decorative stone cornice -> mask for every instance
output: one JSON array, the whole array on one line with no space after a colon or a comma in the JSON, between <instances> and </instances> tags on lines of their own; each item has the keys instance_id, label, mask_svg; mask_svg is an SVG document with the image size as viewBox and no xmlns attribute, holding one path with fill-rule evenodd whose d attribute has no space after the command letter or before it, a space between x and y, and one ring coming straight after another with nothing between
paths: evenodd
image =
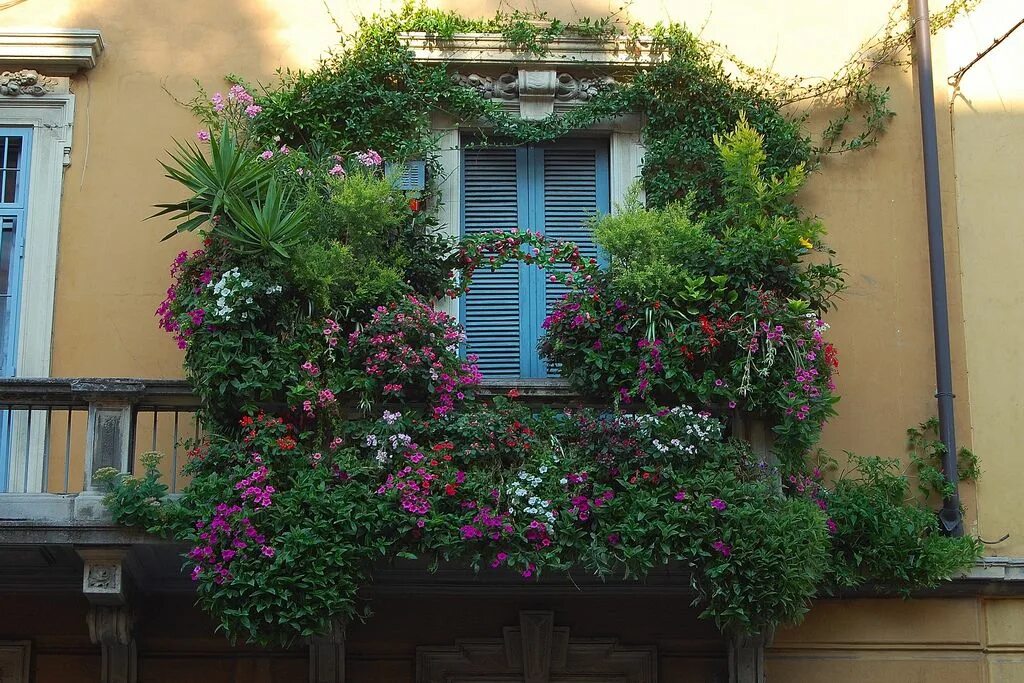
<instances>
[{"instance_id":1,"label":"decorative stone cornice","mask_svg":"<svg viewBox=\"0 0 1024 683\"><path fill-rule=\"evenodd\" d=\"M402 35L415 60L430 63L486 65L530 64L534 69L538 65L556 65L570 63L583 63L593 66L625 66L648 63L652 60L650 49L651 40L643 37L636 41L619 38L606 41L580 37L562 37L548 44L545 54L539 55L511 48L501 34L485 33L457 33L449 41L421 32L408 32Z\"/></svg>"},{"instance_id":2,"label":"decorative stone cornice","mask_svg":"<svg viewBox=\"0 0 1024 683\"><path fill-rule=\"evenodd\" d=\"M7 96L16 96L20 95L41 96L56 89L56 80L40 74L36 71L31 69L24 69L19 71L12 72L6 71L0 74L0 95Z\"/></svg>"},{"instance_id":3,"label":"decorative stone cornice","mask_svg":"<svg viewBox=\"0 0 1024 683\"><path fill-rule=\"evenodd\" d=\"M0 69L18 70L23 69L37 69L51 75L71 75L81 70L94 68L104 47L101 32L97 29L0 29Z\"/></svg>"}]
</instances>

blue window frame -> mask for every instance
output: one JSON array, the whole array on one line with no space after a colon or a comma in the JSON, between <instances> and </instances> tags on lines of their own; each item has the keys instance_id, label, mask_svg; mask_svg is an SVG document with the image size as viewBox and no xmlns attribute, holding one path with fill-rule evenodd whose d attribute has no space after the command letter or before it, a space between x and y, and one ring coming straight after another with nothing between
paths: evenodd
<instances>
[{"instance_id":1,"label":"blue window frame","mask_svg":"<svg viewBox=\"0 0 1024 683\"><path fill-rule=\"evenodd\" d=\"M26 213L28 193L28 164L31 157L31 129L0 127L0 377L13 377L17 368L17 345L25 238ZM6 490L8 478L11 423L9 411L0 411L0 491Z\"/></svg>"},{"instance_id":2,"label":"blue window frame","mask_svg":"<svg viewBox=\"0 0 1024 683\"><path fill-rule=\"evenodd\" d=\"M588 223L592 215L609 212L608 142L604 139L570 139L552 143L515 147L466 146L462 153L462 235L470 235L499 230L535 230L553 239L574 241L586 258L599 256ZM478 365L484 377L543 378L557 376L557 369L548 368L536 350L545 315L567 290L562 284L550 283L541 268L519 263L509 263L493 272L482 268L474 277L470 292L461 299L461 318L467 333L467 351L479 355Z\"/></svg>"}]
</instances>

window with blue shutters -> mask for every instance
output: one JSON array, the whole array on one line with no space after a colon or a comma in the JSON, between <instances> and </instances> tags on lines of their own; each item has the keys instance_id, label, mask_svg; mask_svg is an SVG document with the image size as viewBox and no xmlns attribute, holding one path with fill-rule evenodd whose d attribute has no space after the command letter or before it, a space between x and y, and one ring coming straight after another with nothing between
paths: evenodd
<instances>
[{"instance_id":1,"label":"window with blue shutters","mask_svg":"<svg viewBox=\"0 0 1024 683\"><path fill-rule=\"evenodd\" d=\"M554 239L575 242L585 257L597 257L597 249L588 224L592 215L609 212L607 140L573 139L553 143L516 147L466 147L462 153L462 231L465 236L498 230L534 230ZM543 378L558 375L556 370L547 367L536 351L544 316L566 291L563 285L548 282L544 272L535 266L511 262L493 272L484 268L476 272L470 292L461 301L461 319L467 331L467 352L478 355L478 365L485 378Z\"/></svg>"}]
</instances>

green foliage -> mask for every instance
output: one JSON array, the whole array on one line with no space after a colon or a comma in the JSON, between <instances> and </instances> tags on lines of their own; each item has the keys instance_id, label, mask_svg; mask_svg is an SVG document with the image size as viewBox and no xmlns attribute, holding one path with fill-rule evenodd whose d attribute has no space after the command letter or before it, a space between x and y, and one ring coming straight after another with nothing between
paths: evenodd
<instances>
[{"instance_id":1,"label":"green foliage","mask_svg":"<svg viewBox=\"0 0 1024 683\"><path fill-rule=\"evenodd\" d=\"M907 430L911 463L917 471L918 489L925 500L935 497L945 498L953 494L953 486L946 478L942 468L946 447L938 437L939 431L939 422L937 417L932 417L916 427ZM973 452L965 447L960 447L958 454L957 472L959 481L972 481L977 479L981 473L979 460Z\"/></svg>"},{"instance_id":2,"label":"green foliage","mask_svg":"<svg viewBox=\"0 0 1024 683\"><path fill-rule=\"evenodd\" d=\"M209 440L192 445L184 471L193 479L179 500L169 501L151 455L140 479L110 473L108 504L117 520L187 542L200 602L230 637L286 645L326 630L333 619L363 616L357 592L381 562L420 557L533 576L582 566L600 576L638 578L667 563L688 569L703 615L728 631L754 633L801 619L818 589L874 583L905 591L930 586L972 563L979 550L976 540L943 538L933 513L910 497L908 481L890 461L864 457L830 490L805 461L837 399L831 377L839 363L821 318L843 286L842 274L821 242L822 226L793 203L814 154L800 119L780 112L793 89L732 77L719 52L676 24L651 27L653 59L598 83L588 101L540 120L522 120L453 79L446 66L413 62L401 33L419 30L438 43L464 30L500 33L510 49L540 57L559 36L612 39L639 55L642 27L607 18L569 23L520 11L476 21L409 2L398 12L366 20L313 72L282 72L278 83L254 98L236 77L229 93L194 103L198 114L221 130L207 157L198 147L182 145L165 169L192 194L189 200L160 206L184 231L206 228L203 250L181 253L172 265L173 284L157 314L181 346ZM429 119L441 110L482 141L522 144L547 141L629 112L644 113L647 153L641 181L648 207L634 194L620 214L594 219L597 240L612 263L604 273L574 246L528 232L489 234L451 243L437 234L437 145ZM464 333L431 299L467 291L475 269L514 261L539 266L570 291L546 321L542 349L576 388L599 398L605 409L548 411L502 399L478 403L472 392L481 379L472 357L459 355ZM873 145L888 119L885 92L870 89L863 70L840 86L852 100L824 137L834 151ZM726 406L735 418L743 410L772 424L781 472L724 435ZM402 193L383 172L383 160L423 159L433 174L424 193ZM935 441L911 432L924 489L937 486ZM861 104L869 107L859 136L844 130ZM976 461L964 455L965 472L976 472Z\"/></svg>"},{"instance_id":3,"label":"green foliage","mask_svg":"<svg viewBox=\"0 0 1024 683\"><path fill-rule=\"evenodd\" d=\"M981 553L982 547L977 539L967 536L957 538L942 535L938 518L933 511L911 498L909 480L901 472L898 460L851 456L852 469L837 481L833 493L828 499L829 511L837 526L833 541L833 563L828 571L830 584L840 587L850 587L867 584L894 589L905 593L915 588L930 587L971 565Z\"/></svg>"},{"instance_id":4,"label":"green foliage","mask_svg":"<svg viewBox=\"0 0 1024 683\"><path fill-rule=\"evenodd\" d=\"M266 254L288 259L288 250L294 247L302 240L305 218L299 209L289 210L289 195L272 179L261 198L247 201L232 197L228 199L226 209L232 220L223 222L216 227L215 232L229 240L240 255Z\"/></svg>"},{"instance_id":5,"label":"green foliage","mask_svg":"<svg viewBox=\"0 0 1024 683\"><path fill-rule=\"evenodd\" d=\"M159 464L162 457L157 451L140 454L139 461L145 469L140 477L124 474L113 468L102 468L94 473L94 479L108 490L104 498L105 505L114 512L114 519L120 523L145 530L152 533L163 534L177 522L187 522L187 518L181 516L183 510L166 499L168 488L160 479Z\"/></svg>"},{"instance_id":6,"label":"green foliage","mask_svg":"<svg viewBox=\"0 0 1024 683\"><path fill-rule=\"evenodd\" d=\"M183 201L156 205L161 210L151 217L169 215L171 220L181 222L164 240L180 232L196 230L222 216L227 210L230 203L244 203L254 200L264 192L275 169L238 143L233 132L225 125L221 128L220 137L210 139L210 160L195 143L177 143L178 151L169 153L175 165L163 164L167 177L178 182L193 194Z\"/></svg>"}]
</instances>

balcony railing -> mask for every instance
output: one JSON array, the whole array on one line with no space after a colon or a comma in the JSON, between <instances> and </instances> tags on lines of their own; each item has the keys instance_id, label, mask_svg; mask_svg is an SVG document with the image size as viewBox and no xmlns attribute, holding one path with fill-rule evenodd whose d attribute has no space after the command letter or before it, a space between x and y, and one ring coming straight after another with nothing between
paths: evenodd
<instances>
[{"instance_id":1,"label":"balcony railing","mask_svg":"<svg viewBox=\"0 0 1024 683\"><path fill-rule=\"evenodd\" d=\"M162 463L164 478L173 493L179 491L186 481L181 474L187 440L201 438L202 429L195 416L198 402L185 382L170 380L109 379L20 378L0 381L0 493L38 493L71 494L93 489L92 474L101 467L113 467L128 473L140 470L139 455L147 451L160 451L167 456Z\"/></svg>"}]
</instances>

